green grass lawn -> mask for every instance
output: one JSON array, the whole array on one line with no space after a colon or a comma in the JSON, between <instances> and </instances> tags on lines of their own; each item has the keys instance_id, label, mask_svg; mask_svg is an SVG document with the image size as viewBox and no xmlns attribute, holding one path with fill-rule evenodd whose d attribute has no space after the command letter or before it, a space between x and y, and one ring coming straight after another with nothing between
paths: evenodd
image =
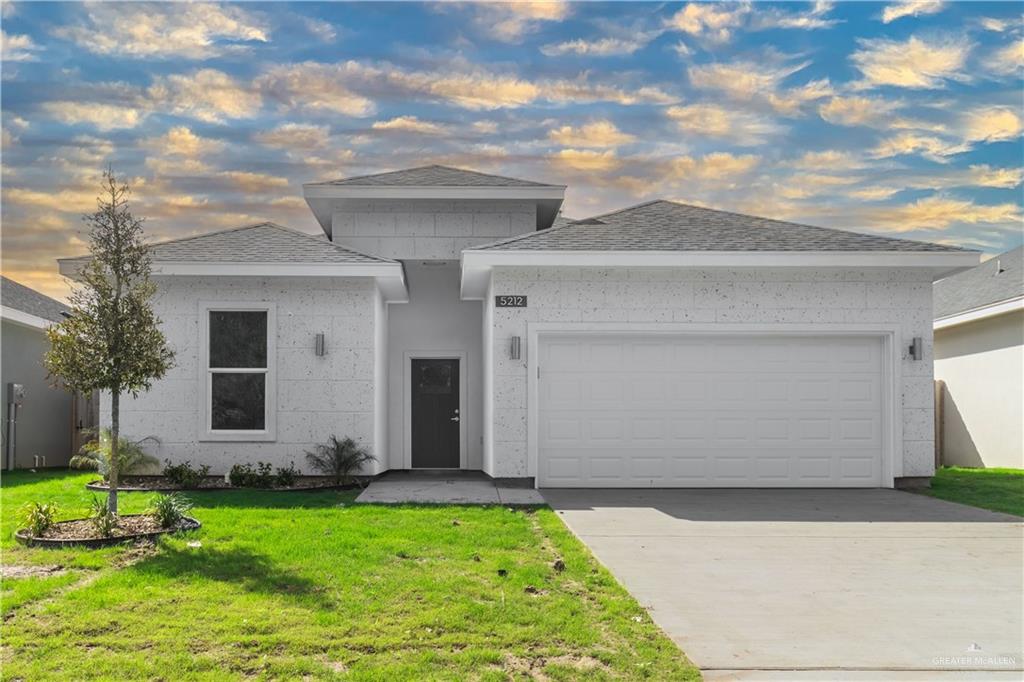
<instances>
[{"instance_id":1,"label":"green grass lawn","mask_svg":"<svg viewBox=\"0 0 1024 682\"><path fill-rule=\"evenodd\" d=\"M931 488L921 491L932 496L946 500L1024 517L1024 470L995 468L988 469L951 467L942 467L933 479Z\"/></svg>"},{"instance_id":2,"label":"green grass lawn","mask_svg":"<svg viewBox=\"0 0 1024 682\"><path fill-rule=\"evenodd\" d=\"M3 679L320 679L391 680L622 679L697 680L701 675L549 509L513 511L504 507L407 506L394 507L353 505L351 492L269 493L235 491L197 492L190 496L203 529L167 539L148 551L131 545L101 550L50 550L21 548L13 539L18 509L27 501L56 501L65 519L85 515L91 495L83 485L95 475L59 471L36 474L17 472L3 476L1 545L4 566L62 566L63 573L3 580ZM143 510L150 494L122 494L122 513ZM565 571L552 568L560 557Z\"/></svg>"}]
</instances>

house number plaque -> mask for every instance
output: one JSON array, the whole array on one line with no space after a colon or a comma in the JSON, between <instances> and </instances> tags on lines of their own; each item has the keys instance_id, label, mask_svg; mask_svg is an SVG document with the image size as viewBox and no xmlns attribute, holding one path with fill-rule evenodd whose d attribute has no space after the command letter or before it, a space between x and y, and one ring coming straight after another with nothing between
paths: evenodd
<instances>
[{"instance_id":1,"label":"house number plaque","mask_svg":"<svg viewBox=\"0 0 1024 682\"><path fill-rule=\"evenodd\" d=\"M523 308L527 307L527 296L523 295L499 295L495 297L495 303L496 307L518 307Z\"/></svg>"}]
</instances>

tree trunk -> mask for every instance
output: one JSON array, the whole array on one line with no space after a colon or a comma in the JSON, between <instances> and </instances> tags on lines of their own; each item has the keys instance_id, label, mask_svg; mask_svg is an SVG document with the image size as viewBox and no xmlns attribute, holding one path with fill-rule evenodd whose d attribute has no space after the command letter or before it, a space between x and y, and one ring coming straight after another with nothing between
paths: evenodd
<instances>
[{"instance_id":1,"label":"tree trunk","mask_svg":"<svg viewBox=\"0 0 1024 682\"><path fill-rule=\"evenodd\" d=\"M119 400L120 396L119 391L113 391L111 395L111 433L109 479L108 508L114 515L118 514L118 492L119 468Z\"/></svg>"}]
</instances>

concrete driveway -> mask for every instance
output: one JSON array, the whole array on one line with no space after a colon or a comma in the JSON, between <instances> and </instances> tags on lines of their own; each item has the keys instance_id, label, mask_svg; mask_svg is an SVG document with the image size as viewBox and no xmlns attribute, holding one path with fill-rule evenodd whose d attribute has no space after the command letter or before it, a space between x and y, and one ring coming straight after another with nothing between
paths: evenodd
<instances>
[{"instance_id":1,"label":"concrete driveway","mask_svg":"<svg viewBox=\"0 0 1024 682\"><path fill-rule=\"evenodd\" d=\"M880 490L547 490L541 493L571 529L649 611L656 622L711 679L1021 679L1024 541L1020 519L904 492Z\"/></svg>"}]
</instances>

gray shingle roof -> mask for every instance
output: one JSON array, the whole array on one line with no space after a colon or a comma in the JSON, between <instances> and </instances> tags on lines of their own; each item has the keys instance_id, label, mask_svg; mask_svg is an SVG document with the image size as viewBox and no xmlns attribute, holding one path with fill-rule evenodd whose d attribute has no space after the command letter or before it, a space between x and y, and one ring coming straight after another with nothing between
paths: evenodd
<instances>
[{"instance_id":1,"label":"gray shingle roof","mask_svg":"<svg viewBox=\"0 0 1024 682\"><path fill-rule=\"evenodd\" d=\"M473 248L495 250L542 250L565 251L581 250L610 251L807 251L965 251L960 248L799 224L710 209L664 200L655 200L609 213Z\"/></svg>"},{"instance_id":2,"label":"gray shingle roof","mask_svg":"<svg viewBox=\"0 0 1024 682\"><path fill-rule=\"evenodd\" d=\"M312 184L319 185L386 186L438 186L461 187L551 187L555 185L483 173L441 165L429 165L414 168L348 178Z\"/></svg>"},{"instance_id":3,"label":"gray shingle roof","mask_svg":"<svg viewBox=\"0 0 1024 682\"><path fill-rule=\"evenodd\" d=\"M1 277L0 282L0 304L7 307L45 319L58 322L63 319L62 312L70 312L69 307L55 300L6 277Z\"/></svg>"},{"instance_id":4,"label":"gray shingle roof","mask_svg":"<svg viewBox=\"0 0 1024 682\"><path fill-rule=\"evenodd\" d=\"M157 243L150 246L150 254L153 262L244 262L267 263L389 263L394 261L362 253L329 241L323 236L313 235L269 222L265 222L211 233ZM87 260L87 257L67 260Z\"/></svg>"},{"instance_id":5,"label":"gray shingle roof","mask_svg":"<svg viewBox=\"0 0 1024 682\"><path fill-rule=\"evenodd\" d=\"M936 282L933 287L934 301L934 315L937 319L972 310L991 304L1019 297L1024 295L1024 245L990 259L984 263Z\"/></svg>"}]
</instances>

